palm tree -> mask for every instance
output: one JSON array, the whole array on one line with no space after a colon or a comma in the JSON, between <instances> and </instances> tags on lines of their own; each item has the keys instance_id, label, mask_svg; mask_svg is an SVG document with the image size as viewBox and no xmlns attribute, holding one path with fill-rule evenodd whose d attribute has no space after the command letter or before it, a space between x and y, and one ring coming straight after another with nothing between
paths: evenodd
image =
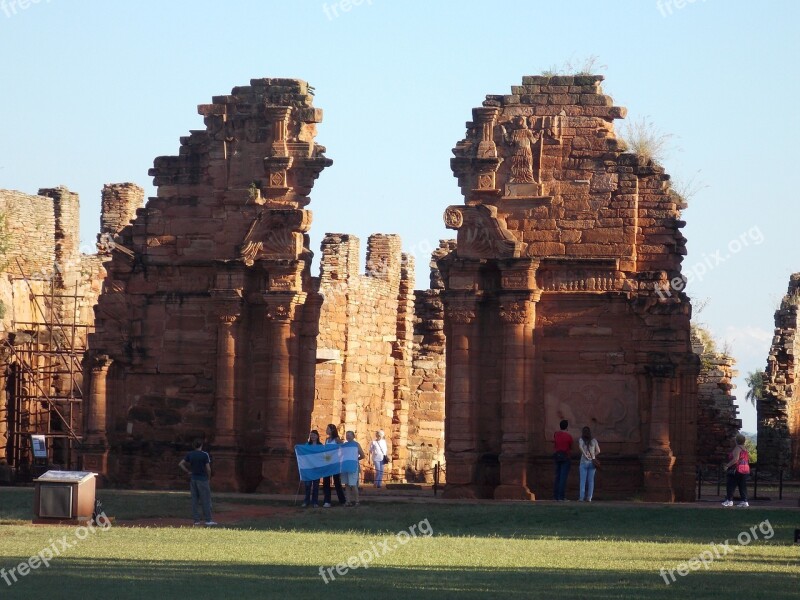
<instances>
[{"instance_id":1,"label":"palm tree","mask_svg":"<svg viewBox=\"0 0 800 600\"><path fill-rule=\"evenodd\" d=\"M745 380L748 387L748 390L745 396L745 399L755 406L757 400L763 399L764 395L764 371L754 371L749 373Z\"/></svg>"}]
</instances>

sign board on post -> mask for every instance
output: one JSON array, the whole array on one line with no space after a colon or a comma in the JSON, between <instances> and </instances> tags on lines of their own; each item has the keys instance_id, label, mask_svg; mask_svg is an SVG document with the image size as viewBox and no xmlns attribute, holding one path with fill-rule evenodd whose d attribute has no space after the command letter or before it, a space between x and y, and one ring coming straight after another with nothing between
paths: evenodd
<instances>
[{"instance_id":1,"label":"sign board on post","mask_svg":"<svg viewBox=\"0 0 800 600\"><path fill-rule=\"evenodd\" d=\"M33 434L35 435L31 435L31 443L32 447L33 455L35 459L47 459L47 452L46 439L45 435Z\"/></svg>"}]
</instances>

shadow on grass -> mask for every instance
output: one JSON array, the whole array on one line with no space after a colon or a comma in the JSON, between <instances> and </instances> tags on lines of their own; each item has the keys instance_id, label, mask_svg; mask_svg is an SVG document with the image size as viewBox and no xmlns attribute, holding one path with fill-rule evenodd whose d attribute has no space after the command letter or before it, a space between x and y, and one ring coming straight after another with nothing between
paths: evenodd
<instances>
[{"instance_id":1,"label":"shadow on grass","mask_svg":"<svg viewBox=\"0 0 800 600\"><path fill-rule=\"evenodd\" d=\"M604 599L639 598L659 599L691 597L701 599L739 596L743 590L753 590L753 572L693 572L668 586L657 572L626 573L617 571L581 569L577 563L574 570L554 569L527 570L523 569L389 568L374 566L356 569L325 583L319 574L319 567L264 565L204 561L199 557L166 562L125 561L108 559L60 559L48 568L34 571L8 588L15 598L95 598L136 599L148 597L185 598L308 598L330 594L354 600L374 597L423 599L500 597L507 598L554 597ZM751 598L795 598L800 579L797 575L771 574L767 577L762 574L758 579L758 594L748 593Z\"/></svg>"},{"instance_id":2,"label":"shadow on grass","mask_svg":"<svg viewBox=\"0 0 800 600\"><path fill-rule=\"evenodd\" d=\"M791 509L784 511L751 509L694 508L656 505L612 506L597 503L590 505L571 503L567 505L533 504L440 504L433 500L429 504L409 503L363 503L359 508L300 509L265 518L249 518L225 525L230 528L281 531L297 531L331 533L356 531L371 534L393 534L427 518L436 535L535 539L548 538L579 540L619 540L655 542L720 543L727 539L734 542L738 534L760 524L773 529L775 535L770 541L775 544L791 544L800 519L800 512ZM103 501L106 514L121 520L156 518L184 518L188 523L190 500L187 492L139 492L100 490L97 496ZM33 490L0 490L0 521L28 521L32 518ZM247 505L292 508L292 503L253 497L226 498L215 505ZM759 531L757 539L763 539L764 532ZM226 512L217 512L217 516L224 517Z\"/></svg>"}]
</instances>

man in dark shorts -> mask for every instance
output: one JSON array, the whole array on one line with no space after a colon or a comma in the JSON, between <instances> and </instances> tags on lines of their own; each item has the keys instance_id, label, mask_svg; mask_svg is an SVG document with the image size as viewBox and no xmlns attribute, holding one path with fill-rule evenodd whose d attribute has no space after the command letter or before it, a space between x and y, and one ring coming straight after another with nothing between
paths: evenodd
<instances>
[{"instance_id":1,"label":"man in dark shorts","mask_svg":"<svg viewBox=\"0 0 800 600\"><path fill-rule=\"evenodd\" d=\"M568 424L567 419L560 421L560 431L555 432L554 437L554 459L555 465L554 498L557 501L565 501L565 491L570 465L570 455L573 443L573 437L567 432Z\"/></svg>"},{"instance_id":2,"label":"man in dark shorts","mask_svg":"<svg viewBox=\"0 0 800 600\"><path fill-rule=\"evenodd\" d=\"M190 475L190 487L194 525L200 525L199 507L202 507L206 527L218 524L212 520L210 485L209 479L211 474L210 458L208 454L202 450L203 442L197 438L193 443L193 448L179 464L181 469Z\"/></svg>"}]
</instances>

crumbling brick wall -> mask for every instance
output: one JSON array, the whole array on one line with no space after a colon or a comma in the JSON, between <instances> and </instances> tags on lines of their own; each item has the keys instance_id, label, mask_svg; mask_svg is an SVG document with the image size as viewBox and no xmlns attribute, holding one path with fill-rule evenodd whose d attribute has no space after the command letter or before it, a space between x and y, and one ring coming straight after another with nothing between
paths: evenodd
<instances>
[{"instance_id":1,"label":"crumbling brick wall","mask_svg":"<svg viewBox=\"0 0 800 600\"><path fill-rule=\"evenodd\" d=\"M143 206L144 196L144 190L138 185L127 182L126 183L108 184L104 185L101 196L101 213L100 234L116 235L135 218L137 210Z\"/></svg>"},{"instance_id":2,"label":"crumbling brick wall","mask_svg":"<svg viewBox=\"0 0 800 600\"><path fill-rule=\"evenodd\" d=\"M446 364L444 326L444 307L441 297L444 286L436 261L453 250L455 246L455 240L443 240L433 253L430 263L430 289L415 291L413 370L411 378L411 407L409 414L408 451L409 455L407 474L407 479L428 482L433 482L433 469L437 463L444 465L445 375ZM444 482L445 478L443 472L439 481Z\"/></svg>"},{"instance_id":3,"label":"crumbling brick wall","mask_svg":"<svg viewBox=\"0 0 800 600\"><path fill-rule=\"evenodd\" d=\"M17 265L18 260L23 271L31 277L38 278L46 278L52 275L55 258L55 216L53 199L42 195L32 195L10 190L0 190L0 254L2 254L2 272L20 275L20 270Z\"/></svg>"},{"instance_id":4,"label":"crumbling brick wall","mask_svg":"<svg viewBox=\"0 0 800 600\"><path fill-rule=\"evenodd\" d=\"M404 260L399 236L378 234L370 236L367 243L367 261L365 274L359 274L359 239L349 234L327 234L321 243L322 253L319 278L315 282L323 299L320 311L314 407L311 418L311 427L319 430L322 436L328 422L356 432L357 439L365 449L378 429L384 430L392 459L391 471L400 474L405 464L406 431L400 424L407 421L407 368L410 361L411 330L406 321L411 318L408 308L409 289L413 282L413 265ZM369 478L371 469L364 470Z\"/></svg>"},{"instance_id":5,"label":"crumbling brick wall","mask_svg":"<svg viewBox=\"0 0 800 600\"><path fill-rule=\"evenodd\" d=\"M797 331L800 324L800 273L791 274L788 290L775 314L775 330L764 377L764 397L757 401L758 425L758 462L761 467L768 470L790 469L795 476L800 475L800 395L797 391L797 384L800 367L797 357L800 353L800 336Z\"/></svg>"},{"instance_id":6,"label":"crumbling brick wall","mask_svg":"<svg viewBox=\"0 0 800 600\"><path fill-rule=\"evenodd\" d=\"M81 433L82 373L80 367L88 329L94 322L93 310L105 272L98 255L81 253L79 231L79 196L65 187L41 188L36 196L8 190L0 190L0 299L3 309L1 335L12 344L3 347L0 389L0 459L7 459L10 404L27 417L15 424L27 433L66 432L65 425L79 437ZM77 467L77 455L68 451L69 441L61 437L48 440L52 460L66 468ZM59 408L51 413L41 401L44 394Z\"/></svg>"},{"instance_id":7,"label":"crumbling brick wall","mask_svg":"<svg viewBox=\"0 0 800 600\"><path fill-rule=\"evenodd\" d=\"M738 410L732 391L735 387L731 380L739 373L734 369L735 363L734 358L705 344L696 334L692 338L694 352L701 358L701 369L698 376L697 461L699 466L716 466L726 459L734 440L742 425L741 419L737 418Z\"/></svg>"}]
</instances>

